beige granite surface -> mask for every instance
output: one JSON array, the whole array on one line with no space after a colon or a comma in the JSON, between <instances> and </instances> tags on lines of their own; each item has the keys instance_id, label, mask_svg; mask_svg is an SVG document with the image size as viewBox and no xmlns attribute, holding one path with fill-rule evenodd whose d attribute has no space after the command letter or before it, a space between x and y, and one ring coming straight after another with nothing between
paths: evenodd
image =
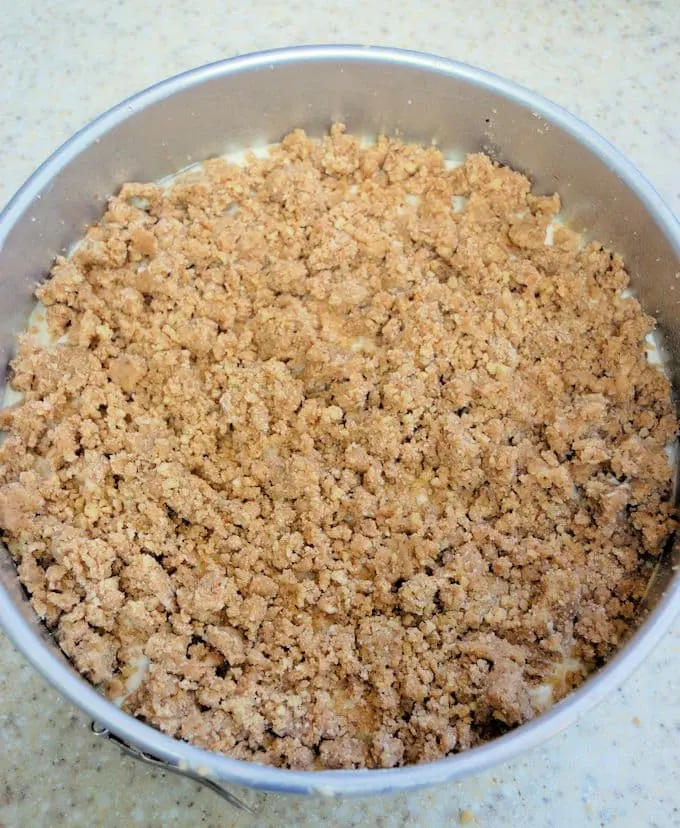
<instances>
[{"instance_id":1,"label":"beige granite surface","mask_svg":"<svg viewBox=\"0 0 680 828\"><path fill-rule=\"evenodd\" d=\"M184 69L238 53L298 43L358 42L399 46L435 52L485 67L525 84L565 105L607 136L646 173L677 214L680 210L680 16L677 0L638 2L591 0L558 4L534 0L423 0L340 2L189 2L140 0L0 0L0 204L4 203L41 160L93 116L146 85ZM262 810L256 819L240 815L194 783L148 770L90 735L86 720L41 681L0 634L0 826L271 826L294 825L438 826L463 824L487 826L680 826L680 622L675 629L620 691L571 729L510 764L465 781L404 796L348 801L314 801L268 796L251 797Z\"/></svg>"}]
</instances>

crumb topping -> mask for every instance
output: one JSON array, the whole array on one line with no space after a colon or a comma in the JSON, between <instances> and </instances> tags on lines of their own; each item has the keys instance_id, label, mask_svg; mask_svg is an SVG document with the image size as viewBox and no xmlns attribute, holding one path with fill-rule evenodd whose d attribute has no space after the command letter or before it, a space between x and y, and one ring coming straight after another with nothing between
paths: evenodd
<instances>
[{"instance_id":1,"label":"crumb topping","mask_svg":"<svg viewBox=\"0 0 680 828\"><path fill-rule=\"evenodd\" d=\"M647 363L642 341L654 325L634 298L621 296L628 282L621 257L554 222L560 198L533 195L527 178L477 153L449 170L440 151L384 138L366 147L336 124L320 143L296 129L264 159L251 156L244 167L216 158L167 186L127 183L69 260L60 257L39 292L55 344L43 347L24 334L13 364L12 386L24 399L0 412L0 523L34 607L80 672L132 713L174 736L231 756L292 768L391 767L438 758L483 742L536 715L535 689L550 682L556 701L610 655L630 634L652 568L674 526L666 445L677 430L667 378ZM567 657L579 668L559 672Z\"/></svg>"}]
</instances>

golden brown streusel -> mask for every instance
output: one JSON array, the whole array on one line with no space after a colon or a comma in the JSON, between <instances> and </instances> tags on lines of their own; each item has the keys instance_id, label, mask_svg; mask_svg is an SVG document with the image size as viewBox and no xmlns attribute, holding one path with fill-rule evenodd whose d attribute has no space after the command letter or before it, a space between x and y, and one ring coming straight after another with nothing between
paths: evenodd
<instances>
[{"instance_id":1,"label":"golden brown streusel","mask_svg":"<svg viewBox=\"0 0 680 828\"><path fill-rule=\"evenodd\" d=\"M629 634L653 563L673 527L666 445L676 429L667 379L647 363L642 343L653 322L622 290L628 282L620 257L557 224L552 245L544 241L560 199L532 195L527 178L478 154L448 170L439 151L384 139L366 148L337 125L320 143L295 130L265 159L251 158L246 168L215 159L168 187L127 183L69 261L60 258L38 294L47 307L50 331L67 343L43 347L22 338L11 382L24 401L1 413L0 522L34 606L79 670L113 697L122 695L141 658L149 670L124 707L170 734L239 758L296 768L388 767L434 759L483 741L534 716L533 688L552 680L558 697L584 678L578 670L557 681L566 655L592 670ZM468 198L460 213L452 207L453 196Z\"/></svg>"}]
</instances>

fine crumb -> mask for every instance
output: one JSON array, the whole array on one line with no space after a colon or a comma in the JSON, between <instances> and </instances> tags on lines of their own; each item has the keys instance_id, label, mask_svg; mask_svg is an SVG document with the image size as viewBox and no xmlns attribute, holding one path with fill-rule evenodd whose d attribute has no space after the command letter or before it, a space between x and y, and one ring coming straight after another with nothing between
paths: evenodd
<instances>
[{"instance_id":1,"label":"fine crumb","mask_svg":"<svg viewBox=\"0 0 680 828\"><path fill-rule=\"evenodd\" d=\"M239 758L297 769L391 767L437 759L499 736L566 694L615 651L633 631L647 579L674 525L669 465L664 450L676 431L667 378L646 361L644 341L654 322L624 290L629 281L620 256L554 222L560 198L532 195L528 179L478 153L452 168L439 151L384 138L367 147L337 124L321 142L295 130L265 157L250 156L246 167L215 159L165 185L127 183L69 259L59 258L38 295L46 307L52 344L21 337L11 380L22 400L0 413L0 523L34 607L79 670L131 713L175 737Z\"/></svg>"},{"instance_id":2,"label":"fine crumb","mask_svg":"<svg viewBox=\"0 0 680 828\"><path fill-rule=\"evenodd\" d=\"M460 812L459 817L459 824L470 824L475 822L475 816L473 812L469 809L465 809Z\"/></svg>"}]
</instances>

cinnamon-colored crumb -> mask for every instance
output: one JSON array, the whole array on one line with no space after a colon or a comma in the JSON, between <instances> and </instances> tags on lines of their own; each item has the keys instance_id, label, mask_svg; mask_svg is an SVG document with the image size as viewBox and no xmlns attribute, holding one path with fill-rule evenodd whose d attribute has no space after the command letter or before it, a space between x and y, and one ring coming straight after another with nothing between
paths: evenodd
<instances>
[{"instance_id":1,"label":"cinnamon-colored crumb","mask_svg":"<svg viewBox=\"0 0 680 828\"><path fill-rule=\"evenodd\" d=\"M265 159L252 158L245 168L215 159L166 188L127 183L69 261L60 258L40 291L53 337L66 336L66 344L43 347L21 338L12 383L24 400L0 415L8 436L0 449L0 521L33 604L79 670L114 697L124 695L141 657L150 663L143 681L126 699L124 708L174 736L239 758L296 768L388 767L430 760L477 744L533 717L532 688L551 679L567 655L590 670L610 656L632 630L651 567L673 527L669 466L663 449L676 430L666 378L647 363L642 342L654 323L622 289L629 283L620 257L556 224L552 246L544 241L560 199L532 195L527 178L480 155L469 155L462 167L446 170L440 151L385 139L365 148L338 125L319 143L295 130ZM555 692L559 696L584 678L577 670ZM451 206L454 195L469 199L460 213Z\"/></svg>"}]
</instances>

